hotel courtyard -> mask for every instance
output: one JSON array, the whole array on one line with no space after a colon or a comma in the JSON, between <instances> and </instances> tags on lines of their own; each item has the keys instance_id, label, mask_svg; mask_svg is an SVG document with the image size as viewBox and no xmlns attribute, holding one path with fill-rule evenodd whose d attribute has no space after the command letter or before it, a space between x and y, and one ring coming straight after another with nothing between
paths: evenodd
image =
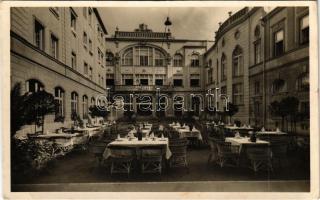
<instances>
[{"instance_id":1,"label":"hotel courtyard","mask_svg":"<svg viewBox=\"0 0 320 200\"><path fill-rule=\"evenodd\" d=\"M12 7L10 11L11 75L11 191L16 192L102 191L115 192L256 192L310 192L310 127L309 74L309 7L263 7L153 8L61 7ZM126 17L119 19L114 14L127 13ZM155 15L148 19L150 12ZM201 18L204 23L197 23Z\"/></svg>"}]
</instances>

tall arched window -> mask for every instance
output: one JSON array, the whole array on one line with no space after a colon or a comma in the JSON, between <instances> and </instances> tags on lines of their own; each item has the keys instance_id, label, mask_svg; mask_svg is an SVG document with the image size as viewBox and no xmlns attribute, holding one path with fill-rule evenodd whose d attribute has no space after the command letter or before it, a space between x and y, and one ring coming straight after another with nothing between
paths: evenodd
<instances>
[{"instance_id":1,"label":"tall arched window","mask_svg":"<svg viewBox=\"0 0 320 200\"><path fill-rule=\"evenodd\" d=\"M28 92L32 93L37 92L43 89L44 89L44 85L39 81L35 79L30 79L26 81L26 92Z\"/></svg>"},{"instance_id":2,"label":"tall arched window","mask_svg":"<svg viewBox=\"0 0 320 200\"><path fill-rule=\"evenodd\" d=\"M155 50L155 66L165 66L165 55L160 51L156 49Z\"/></svg>"},{"instance_id":3,"label":"tall arched window","mask_svg":"<svg viewBox=\"0 0 320 200\"><path fill-rule=\"evenodd\" d=\"M234 50L232 56L233 60L232 58L233 64L233 75L234 77L238 76L242 76L243 74L243 59L242 50L238 45Z\"/></svg>"},{"instance_id":4,"label":"tall arched window","mask_svg":"<svg viewBox=\"0 0 320 200\"><path fill-rule=\"evenodd\" d=\"M308 91L309 89L309 73L307 72L300 74L297 79L296 82L296 90L299 91Z\"/></svg>"},{"instance_id":5,"label":"tall arched window","mask_svg":"<svg viewBox=\"0 0 320 200\"><path fill-rule=\"evenodd\" d=\"M78 113L78 94L76 92L72 92L71 95L71 114L74 113Z\"/></svg>"},{"instance_id":6,"label":"tall arched window","mask_svg":"<svg viewBox=\"0 0 320 200\"><path fill-rule=\"evenodd\" d=\"M222 81L227 79L227 78L226 71L227 73L226 64L226 58L225 54L222 54L221 61L221 79Z\"/></svg>"},{"instance_id":7,"label":"tall arched window","mask_svg":"<svg viewBox=\"0 0 320 200\"><path fill-rule=\"evenodd\" d=\"M192 54L191 57L191 67L198 67L200 65L199 60L199 55L197 54Z\"/></svg>"},{"instance_id":8,"label":"tall arched window","mask_svg":"<svg viewBox=\"0 0 320 200\"><path fill-rule=\"evenodd\" d=\"M127 49L123 54L122 59L122 65L133 65L133 48L131 48Z\"/></svg>"},{"instance_id":9,"label":"tall arched window","mask_svg":"<svg viewBox=\"0 0 320 200\"><path fill-rule=\"evenodd\" d=\"M177 67L181 67L183 62L182 63L183 58L181 54L177 54L175 55L174 56L174 66Z\"/></svg>"},{"instance_id":10,"label":"tall arched window","mask_svg":"<svg viewBox=\"0 0 320 200\"><path fill-rule=\"evenodd\" d=\"M88 97L85 95L83 95L82 102L83 116L83 118L87 118L88 112Z\"/></svg>"},{"instance_id":11,"label":"tall arched window","mask_svg":"<svg viewBox=\"0 0 320 200\"><path fill-rule=\"evenodd\" d=\"M64 97L65 99L65 94L64 90L60 87L56 87L55 89L54 96L56 104L55 116L56 118L59 117L64 117L65 113L64 109L65 107L65 102Z\"/></svg>"},{"instance_id":12,"label":"tall arched window","mask_svg":"<svg viewBox=\"0 0 320 200\"><path fill-rule=\"evenodd\" d=\"M90 106L94 106L95 104L95 98L93 96L91 99Z\"/></svg>"},{"instance_id":13,"label":"tall arched window","mask_svg":"<svg viewBox=\"0 0 320 200\"><path fill-rule=\"evenodd\" d=\"M113 65L114 57L113 53L111 52L107 52L105 57L106 59L106 66L112 66Z\"/></svg>"}]
</instances>

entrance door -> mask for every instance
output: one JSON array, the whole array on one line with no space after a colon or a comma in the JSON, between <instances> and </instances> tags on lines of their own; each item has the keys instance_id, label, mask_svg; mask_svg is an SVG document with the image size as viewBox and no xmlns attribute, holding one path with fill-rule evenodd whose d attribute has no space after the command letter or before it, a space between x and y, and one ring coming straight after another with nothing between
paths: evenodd
<instances>
[{"instance_id":1,"label":"entrance door","mask_svg":"<svg viewBox=\"0 0 320 200\"><path fill-rule=\"evenodd\" d=\"M140 95L142 96L138 96L140 97L136 99L137 113L138 115L143 116L148 116L152 115L152 96L150 95Z\"/></svg>"}]
</instances>

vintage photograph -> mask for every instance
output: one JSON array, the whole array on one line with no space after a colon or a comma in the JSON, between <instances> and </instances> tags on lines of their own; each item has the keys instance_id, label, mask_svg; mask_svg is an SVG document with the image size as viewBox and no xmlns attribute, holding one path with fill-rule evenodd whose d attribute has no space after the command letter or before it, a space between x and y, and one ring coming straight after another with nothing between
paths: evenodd
<instances>
[{"instance_id":1,"label":"vintage photograph","mask_svg":"<svg viewBox=\"0 0 320 200\"><path fill-rule=\"evenodd\" d=\"M77 6L51 7L10 7L10 192L300 192L310 192L310 77L310 60L309 53L310 35L309 6L293 6L255 7L236 5L239 7L107 7Z\"/></svg>"}]
</instances>

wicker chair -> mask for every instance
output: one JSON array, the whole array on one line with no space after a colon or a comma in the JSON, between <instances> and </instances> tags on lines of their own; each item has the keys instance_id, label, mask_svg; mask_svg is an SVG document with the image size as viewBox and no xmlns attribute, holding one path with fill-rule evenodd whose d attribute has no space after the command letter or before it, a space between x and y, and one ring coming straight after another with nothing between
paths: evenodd
<instances>
[{"instance_id":1,"label":"wicker chair","mask_svg":"<svg viewBox=\"0 0 320 200\"><path fill-rule=\"evenodd\" d=\"M217 158L218 164L219 164L221 168L225 166L239 167L239 146L234 146L230 143L218 141L216 142L217 146L217 153L218 151Z\"/></svg>"},{"instance_id":2,"label":"wicker chair","mask_svg":"<svg viewBox=\"0 0 320 200\"><path fill-rule=\"evenodd\" d=\"M179 167L186 167L188 170L187 155L187 147L188 141L186 138L182 138L180 139L169 139L169 147L172 153L169 163L170 168Z\"/></svg>"},{"instance_id":3,"label":"wicker chair","mask_svg":"<svg viewBox=\"0 0 320 200\"><path fill-rule=\"evenodd\" d=\"M219 142L223 142L223 140L213 137L209 137L208 139L208 143L210 147L210 151L208 159L208 164L209 164L213 161L217 161L218 157L218 152L217 143Z\"/></svg>"},{"instance_id":4,"label":"wicker chair","mask_svg":"<svg viewBox=\"0 0 320 200\"><path fill-rule=\"evenodd\" d=\"M162 160L164 152L163 147L164 146L151 146L149 147L144 147L140 149L141 151L141 169L142 173L157 173L161 174L162 170Z\"/></svg>"},{"instance_id":5,"label":"wicker chair","mask_svg":"<svg viewBox=\"0 0 320 200\"><path fill-rule=\"evenodd\" d=\"M286 142L277 142L279 143L275 143L271 144L272 158L273 164L274 164L278 163L280 168L282 168L284 163L287 159L287 155L288 145Z\"/></svg>"},{"instance_id":6,"label":"wicker chair","mask_svg":"<svg viewBox=\"0 0 320 200\"><path fill-rule=\"evenodd\" d=\"M93 142L95 143L90 143L89 146L89 153L90 151L93 155L94 153L95 158L98 162L99 167L102 163L103 159L103 154L106 148L107 144L104 142Z\"/></svg>"},{"instance_id":7,"label":"wicker chair","mask_svg":"<svg viewBox=\"0 0 320 200\"><path fill-rule=\"evenodd\" d=\"M269 171L269 170L273 171L273 169L271 159L271 153L270 148L266 145L248 145L247 149L247 153L248 157L251 162L251 164L250 168L252 168L254 172L258 172L260 170L265 170Z\"/></svg>"},{"instance_id":8,"label":"wicker chair","mask_svg":"<svg viewBox=\"0 0 320 200\"><path fill-rule=\"evenodd\" d=\"M133 148L127 147L113 146L109 146L111 153L110 159L111 165L110 171L111 175L115 174L116 173L127 173L128 177L129 177L131 171L132 165L132 163L135 157L135 149Z\"/></svg>"}]
</instances>

